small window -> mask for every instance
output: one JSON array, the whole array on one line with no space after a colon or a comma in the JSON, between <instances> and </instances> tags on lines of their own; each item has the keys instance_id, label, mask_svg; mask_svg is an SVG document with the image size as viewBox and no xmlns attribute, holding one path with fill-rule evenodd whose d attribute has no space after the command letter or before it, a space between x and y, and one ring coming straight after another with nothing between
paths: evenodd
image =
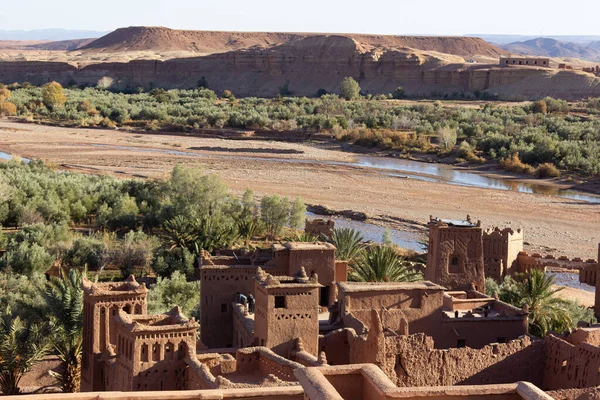
<instances>
[{"instance_id":1,"label":"small window","mask_svg":"<svg viewBox=\"0 0 600 400\"><path fill-rule=\"evenodd\" d=\"M456 255L451 257L449 266L448 271L450 273L460 273L461 271L460 264L460 260L459 256Z\"/></svg>"},{"instance_id":2,"label":"small window","mask_svg":"<svg viewBox=\"0 0 600 400\"><path fill-rule=\"evenodd\" d=\"M458 339L457 342L457 348L465 348L466 346L466 339Z\"/></svg>"},{"instance_id":3,"label":"small window","mask_svg":"<svg viewBox=\"0 0 600 400\"><path fill-rule=\"evenodd\" d=\"M227 311L227 304L225 303L223 304L221 304L221 311L222 313L226 313Z\"/></svg>"},{"instance_id":4,"label":"small window","mask_svg":"<svg viewBox=\"0 0 600 400\"><path fill-rule=\"evenodd\" d=\"M566 372L568 363L567 364L567 360L563 360L563 361L561 365L561 372Z\"/></svg>"},{"instance_id":5,"label":"small window","mask_svg":"<svg viewBox=\"0 0 600 400\"><path fill-rule=\"evenodd\" d=\"M285 296L275 296L275 308L286 308L286 301Z\"/></svg>"}]
</instances>

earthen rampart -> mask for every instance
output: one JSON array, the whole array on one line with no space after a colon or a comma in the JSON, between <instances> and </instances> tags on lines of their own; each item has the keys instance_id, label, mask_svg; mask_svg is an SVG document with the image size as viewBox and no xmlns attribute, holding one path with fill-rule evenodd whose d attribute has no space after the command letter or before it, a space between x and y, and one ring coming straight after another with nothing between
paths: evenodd
<instances>
[{"instance_id":1,"label":"earthen rampart","mask_svg":"<svg viewBox=\"0 0 600 400\"><path fill-rule=\"evenodd\" d=\"M544 339L545 345L545 364L543 385L541 387L547 390L591 387L600 385L600 348L585 342L574 345L564 340L553 335L549 335Z\"/></svg>"}]
</instances>

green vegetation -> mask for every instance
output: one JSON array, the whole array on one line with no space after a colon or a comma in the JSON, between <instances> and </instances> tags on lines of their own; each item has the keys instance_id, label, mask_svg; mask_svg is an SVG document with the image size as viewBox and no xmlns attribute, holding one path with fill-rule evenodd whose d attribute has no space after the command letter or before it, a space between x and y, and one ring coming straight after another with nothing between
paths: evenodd
<instances>
[{"instance_id":1,"label":"green vegetation","mask_svg":"<svg viewBox=\"0 0 600 400\"><path fill-rule=\"evenodd\" d=\"M208 128L243 128L276 131L326 132L340 140L367 147L390 149L406 154L418 152L438 153L444 156L455 155L465 161L479 163L489 160L505 161L517 154L525 167L521 172L535 174L537 165L550 165L562 170L586 176L598 175L600 171L600 99L571 104L549 98L525 105L503 105L485 104L478 108L446 107L439 101L432 104L404 104L386 99L402 97L405 93L399 88L393 93L368 99L359 96L360 88L352 78L344 80L341 96L321 92L321 97L315 99L286 97L271 99L248 98L238 99L229 91L225 91L221 99L210 89L178 90L155 89L150 92L117 93L98 88L77 88L63 89L51 84L42 88L11 85L10 99L18 116L27 119L68 122L78 126L121 126L153 130L192 131ZM545 167L536 175L552 177L556 174L544 175Z\"/></svg>"},{"instance_id":2,"label":"green vegetation","mask_svg":"<svg viewBox=\"0 0 600 400\"><path fill-rule=\"evenodd\" d=\"M336 259L352 262L354 260L359 256L364 249L365 245L364 243L364 238L360 232L350 228L335 228L330 238L325 239L336 247Z\"/></svg>"},{"instance_id":3,"label":"green vegetation","mask_svg":"<svg viewBox=\"0 0 600 400\"><path fill-rule=\"evenodd\" d=\"M352 263L349 276L350 280L360 282L411 282L424 280L422 274L414 270L393 247L384 245L375 245L367 247Z\"/></svg>"},{"instance_id":4,"label":"green vegetation","mask_svg":"<svg viewBox=\"0 0 600 400\"><path fill-rule=\"evenodd\" d=\"M553 331L561 333L575 329L579 321L595 322L593 311L578 305L574 302L562 299L555 295L563 288L553 288L554 278L538 270L532 270L524 274L517 274L514 278L508 277L499 285L494 280L487 278L486 283L486 291L488 295L493 296L497 295L503 301L520 308L526 307L529 311L529 329L531 334L542 337Z\"/></svg>"},{"instance_id":5,"label":"green vegetation","mask_svg":"<svg viewBox=\"0 0 600 400\"><path fill-rule=\"evenodd\" d=\"M201 170L176 165L169 179L156 181L118 180L111 178L55 171L40 161L24 162L10 161L0 164L0 226L11 227L10 231L0 231L0 248L7 250L0 259L0 387L3 394L19 394L19 379L46 354L53 353L61 360L61 367L51 374L64 392L77 392L80 387L83 305L82 276L88 269L90 275L102 279L121 279L130 275L156 277L156 283L150 285L148 300L149 312L165 313L177 305L189 316L197 316L201 288L195 278L194 264L201 252L226 247L249 246L251 239L262 240L268 234L278 239L288 223L293 233L303 220L306 208L299 197L290 205L288 198L265 197L259 208L250 190L240 199L229 194L227 188L218 177L204 174ZM46 279L43 274L54 266L64 266L59 278ZM76 227L84 227L96 232L86 236L77 232Z\"/></svg>"},{"instance_id":6,"label":"green vegetation","mask_svg":"<svg viewBox=\"0 0 600 400\"><path fill-rule=\"evenodd\" d=\"M360 95L360 91L361 89L358 83L352 77L347 77L342 80L341 84L340 93L343 98L347 100L352 100L357 99Z\"/></svg>"},{"instance_id":7,"label":"green vegetation","mask_svg":"<svg viewBox=\"0 0 600 400\"><path fill-rule=\"evenodd\" d=\"M0 392L6 395L17 395L21 393L19 383L23 376L37 363L41 360L48 350L49 343L40 324L26 322L18 316L13 316L9 310L0 316Z\"/></svg>"}]
</instances>

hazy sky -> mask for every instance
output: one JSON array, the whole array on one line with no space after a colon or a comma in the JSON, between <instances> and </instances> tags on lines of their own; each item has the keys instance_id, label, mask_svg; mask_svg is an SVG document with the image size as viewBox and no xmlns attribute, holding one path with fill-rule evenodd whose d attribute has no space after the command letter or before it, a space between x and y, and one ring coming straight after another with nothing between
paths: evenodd
<instances>
[{"instance_id":1,"label":"hazy sky","mask_svg":"<svg viewBox=\"0 0 600 400\"><path fill-rule=\"evenodd\" d=\"M1 29L38 29L55 28L97 30L111 30L119 27L137 25L152 25L183 29L210 30L323 32L343 32L395 34L434 34L455 35L472 33L491 34L554 35L600 35L600 0L561 1L557 0L503 0L499 1L479 0L273 0L113 0L92 1L72 0L26 0L16 1L0 0Z\"/></svg>"}]
</instances>

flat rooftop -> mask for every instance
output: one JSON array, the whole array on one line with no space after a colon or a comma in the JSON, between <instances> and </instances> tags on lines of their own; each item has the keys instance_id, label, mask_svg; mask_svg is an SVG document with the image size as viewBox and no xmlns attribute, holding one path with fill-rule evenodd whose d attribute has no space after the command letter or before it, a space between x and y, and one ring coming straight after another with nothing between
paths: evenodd
<instances>
[{"instance_id":1,"label":"flat rooftop","mask_svg":"<svg viewBox=\"0 0 600 400\"><path fill-rule=\"evenodd\" d=\"M446 288L428 281L420 281L418 282L339 282L338 286L343 293L388 291L409 290L419 290L440 291L444 291Z\"/></svg>"},{"instance_id":2,"label":"flat rooftop","mask_svg":"<svg viewBox=\"0 0 600 400\"><path fill-rule=\"evenodd\" d=\"M325 242L286 242L283 246L289 250L335 250L336 248L332 244Z\"/></svg>"}]
</instances>

